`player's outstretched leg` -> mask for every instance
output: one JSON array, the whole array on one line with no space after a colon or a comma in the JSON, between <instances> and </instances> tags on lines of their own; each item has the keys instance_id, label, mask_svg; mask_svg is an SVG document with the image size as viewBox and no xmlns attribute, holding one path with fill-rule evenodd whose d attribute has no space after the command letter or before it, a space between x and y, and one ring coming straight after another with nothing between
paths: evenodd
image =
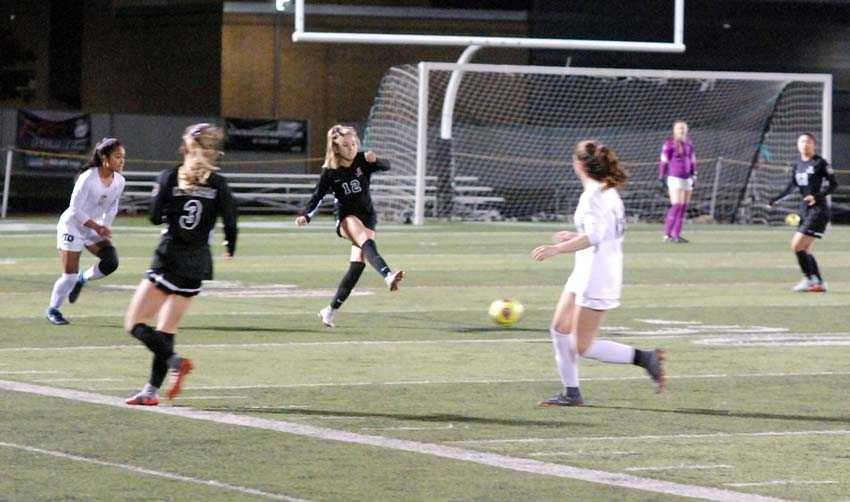
<instances>
[{"instance_id":1,"label":"player's outstretched leg","mask_svg":"<svg viewBox=\"0 0 850 502\"><path fill-rule=\"evenodd\" d=\"M343 277L339 284L336 294L330 304L319 312L319 316L324 326L334 328L334 315L342 306L347 299L359 280L365 267L365 263L361 261L361 250L355 246L352 246L352 259L349 264L349 269Z\"/></svg>"},{"instance_id":2,"label":"player's outstretched leg","mask_svg":"<svg viewBox=\"0 0 850 502\"><path fill-rule=\"evenodd\" d=\"M78 274L73 288L69 294L68 299L70 303L76 303L80 293L87 282L100 279L111 274L118 268L119 262L116 249L110 244L104 244L94 253L100 258L99 262L93 265L87 270Z\"/></svg>"}]
</instances>

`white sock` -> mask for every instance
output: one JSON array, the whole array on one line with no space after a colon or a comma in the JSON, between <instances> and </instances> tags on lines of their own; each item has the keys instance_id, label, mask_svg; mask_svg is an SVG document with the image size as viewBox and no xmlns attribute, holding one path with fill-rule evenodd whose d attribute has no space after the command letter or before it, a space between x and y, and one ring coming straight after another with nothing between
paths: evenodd
<instances>
[{"instance_id":1,"label":"white sock","mask_svg":"<svg viewBox=\"0 0 850 502\"><path fill-rule=\"evenodd\" d=\"M105 276L99 269L99 263L94 265L84 272L83 276L86 281L96 280L101 278Z\"/></svg>"},{"instance_id":2,"label":"white sock","mask_svg":"<svg viewBox=\"0 0 850 502\"><path fill-rule=\"evenodd\" d=\"M616 342L604 340L595 340L585 352L584 357L590 358L609 363L629 364L634 362L635 348Z\"/></svg>"},{"instance_id":3,"label":"white sock","mask_svg":"<svg viewBox=\"0 0 850 502\"><path fill-rule=\"evenodd\" d=\"M55 281L50 300L50 308L57 309L59 308L67 297L74 285L76 281L77 274L63 274Z\"/></svg>"},{"instance_id":4,"label":"white sock","mask_svg":"<svg viewBox=\"0 0 850 502\"><path fill-rule=\"evenodd\" d=\"M553 328L550 328L550 333L552 340L556 363L563 384L567 387L579 387L578 364L575 335L573 334L564 334L557 331Z\"/></svg>"},{"instance_id":5,"label":"white sock","mask_svg":"<svg viewBox=\"0 0 850 502\"><path fill-rule=\"evenodd\" d=\"M142 389L141 393L144 395L148 396L152 396L156 395L159 389L149 383L146 383L144 388Z\"/></svg>"}]
</instances>

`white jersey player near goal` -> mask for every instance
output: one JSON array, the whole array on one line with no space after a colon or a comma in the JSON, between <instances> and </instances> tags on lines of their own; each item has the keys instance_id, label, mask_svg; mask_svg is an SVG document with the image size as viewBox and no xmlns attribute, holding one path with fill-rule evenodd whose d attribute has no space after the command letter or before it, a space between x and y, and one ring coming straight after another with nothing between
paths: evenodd
<instances>
[{"instance_id":1,"label":"white jersey player near goal","mask_svg":"<svg viewBox=\"0 0 850 502\"><path fill-rule=\"evenodd\" d=\"M573 154L572 167L582 183L583 189L575 214L576 232L558 232L552 237L555 244L539 246L532 253L535 260L541 261L561 253L576 252L575 264L557 305L550 328L556 363L564 388L560 393L539 403L541 407L580 406L584 404L579 388L578 355L611 363L632 364L645 368L654 382L657 391L662 391L666 384L663 365L666 354L660 350L640 350L615 342L596 339L606 311L618 307L622 285L623 254L622 249L625 227L625 209L616 188L626 182L627 175L620 167L615 153L597 141L586 140L578 143Z\"/></svg>"},{"instance_id":2,"label":"white jersey player near goal","mask_svg":"<svg viewBox=\"0 0 850 502\"><path fill-rule=\"evenodd\" d=\"M121 174L124 164L125 150L117 138L105 138L97 144L91 158L75 183L69 206L62 214L57 225L57 243L64 272L54 284L45 317L53 324L62 325L69 323L59 310L65 299L75 302L83 286L87 281L101 278L114 272L118 266L117 252L110 241L112 224L117 213L119 202L125 186L125 179ZM101 260L83 273L79 271L80 256L84 248L96 255Z\"/></svg>"}]
</instances>

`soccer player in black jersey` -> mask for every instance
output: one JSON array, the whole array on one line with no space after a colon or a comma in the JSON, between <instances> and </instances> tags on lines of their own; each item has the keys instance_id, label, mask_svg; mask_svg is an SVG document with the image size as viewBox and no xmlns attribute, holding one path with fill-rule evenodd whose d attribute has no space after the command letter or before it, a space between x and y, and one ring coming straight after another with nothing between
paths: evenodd
<instances>
[{"instance_id":1,"label":"soccer player in black jersey","mask_svg":"<svg viewBox=\"0 0 850 502\"><path fill-rule=\"evenodd\" d=\"M179 167L165 170L159 176L152 195L153 199L149 216L154 225L167 224L167 228L162 235L146 277L138 286L125 317L124 329L148 347L154 354L150 380L141 391L125 402L131 405L155 405L159 403L158 391L169 369L175 372L175 379L166 396L171 399L179 395L184 378L194 367L189 359L177 356L174 351L174 338L179 322L189 307L193 297L200 293L202 280L213 279L213 266L209 242L218 214L223 218L225 236L226 258L231 258L235 251L237 232L237 214L236 205L225 178L216 173L219 168L214 164L221 155L217 148L222 138L221 130L209 124L192 125L184 132L181 150L185 160ZM159 318L155 329L149 325L155 315Z\"/></svg>"},{"instance_id":2,"label":"soccer player in black jersey","mask_svg":"<svg viewBox=\"0 0 850 502\"><path fill-rule=\"evenodd\" d=\"M782 193L770 200L769 206L791 194L796 186L802 198L800 207L801 221L791 241L791 248L796 255L804 277L792 290L799 292L827 292L827 286L820 273L818 265L811 251L814 240L822 238L830 219L831 213L828 197L838 186L833 170L827 161L816 153L816 142L812 133L804 133L797 139L797 147L801 158L792 165L790 182ZM829 184L824 184L825 179Z\"/></svg>"},{"instance_id":3,"label":"soccer player in black jersey","mask_svg":"<svg viewBox=\"0 0 850 502\"><path fill-rule=\"evenodd\" d=\"M336 125L328 130L326 155L321 176L303 214L295 220L299 227L309 224L327 192L333 192L335 199L336 231L339 236L349 239L352 243L349 269L340 283L335 296L329 306L321 310L319 314L325 327L333 327L333 317L352 291L365 268L364 259L380 273L391 291L396 291L405 273L401 270L393 272L378 252L374 241L377 219L369 191L371 176L374 172L389 170L389 163L379 160L373 152L359 152L359 140L354 128Z\"/></svg>"}]
</instances>

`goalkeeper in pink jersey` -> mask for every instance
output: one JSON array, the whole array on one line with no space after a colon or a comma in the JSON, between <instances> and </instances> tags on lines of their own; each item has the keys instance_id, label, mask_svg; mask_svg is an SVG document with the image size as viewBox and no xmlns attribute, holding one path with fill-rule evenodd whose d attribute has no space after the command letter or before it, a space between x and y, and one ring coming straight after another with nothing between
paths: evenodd
<instances>
[{"instance_id":1,"label":"goalkeeper in pink jersey","mask_svg":"<svg viewBox=\"0 0 850 502\"><path fill-rule=\"evenodd\" d=\"M667 213L665 223L665 242L688 243L681 235L682 226L687 214L687 210L692 194L697 172L696 159L693 146L688 137L688 126L686 122L679 120L673 124L673 136L665 141L661 152L659 168L659 177L663 185L669 193L671 206Z\"/></svg>"}]
</instances>

